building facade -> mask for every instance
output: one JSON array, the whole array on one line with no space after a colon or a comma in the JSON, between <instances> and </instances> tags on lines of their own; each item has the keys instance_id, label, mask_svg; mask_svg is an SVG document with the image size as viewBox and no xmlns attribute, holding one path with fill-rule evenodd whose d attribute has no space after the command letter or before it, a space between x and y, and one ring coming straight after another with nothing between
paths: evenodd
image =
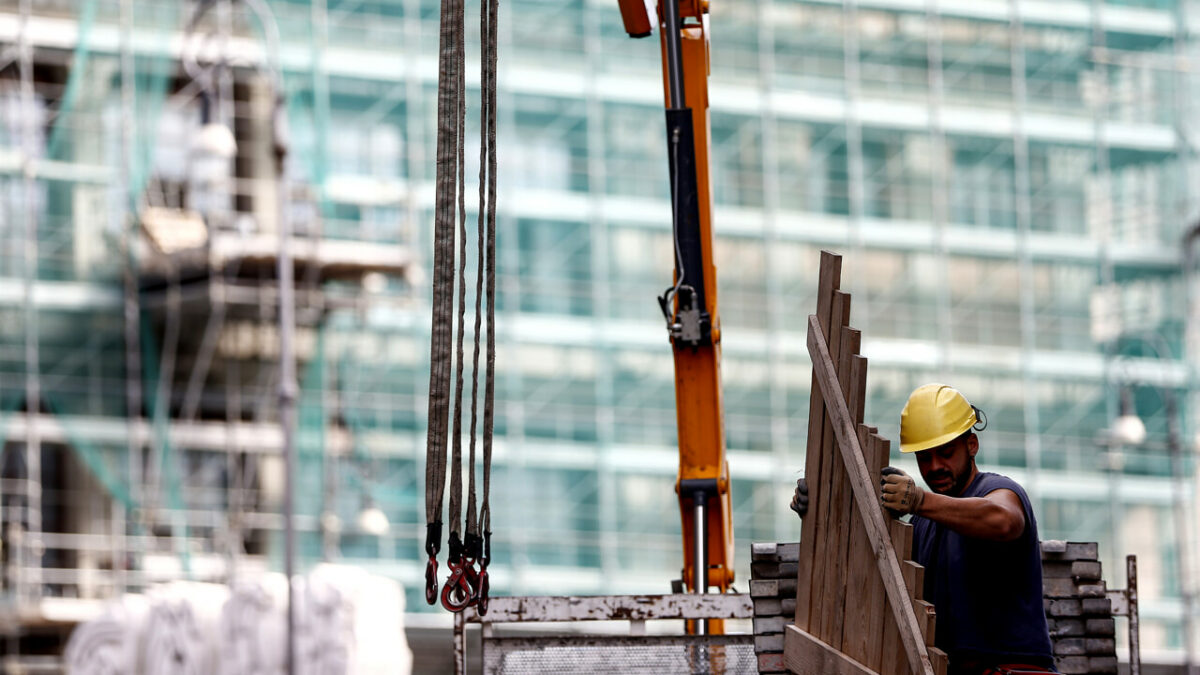
<instances>
[{"instance_id":1,"label":"building facade","mask_svg":"<svg viewBox=\"0 0 1200 675\"><path fill-rule=\"evenodd\" d=\"M13 607L101 597L173 576L225 580L244 567L281 565L276 254L282 201L296 259L298 396L297 524L302 565L329 558L361 564L405 583L410 611L423 611L424 491L439 5L431 0L175 3L110 0L0 1L0 231L0 402L4 431L5 590ZM710 4L712 169L724 359L722 371L740 589L749 582L749 542L799 537L787 500L803 465L811 371L803 333L815 299L819 250L839 251L870 368L866 418L893 439L906 395L926 380L950 381L988 414L979 462L1021 480L1034 500L1042 538L1100 542L1109 586L1124 587L1124 554L1140 558L1143 650L1178 660L1195 576L1196 320L1191 253L1196 226L1193 9L1188 1L715 0ZM614 1L510 0L501 5L499 85L498 345L491 585L495 594L666 592L681 569L672 359L655 298L669 284L673 258L658 40L625 37ZM277 92L290 145L282 175L271 160ZM477 28L468 6L468 93L478 96ZM1144 420L1144 439L1122 439L1108 430L1126 412ZM358 526L358 515L376 505L391 523L383 535ZM467 177L478 171L477 119L468 117Z\"/></svg>"}]
</instances>

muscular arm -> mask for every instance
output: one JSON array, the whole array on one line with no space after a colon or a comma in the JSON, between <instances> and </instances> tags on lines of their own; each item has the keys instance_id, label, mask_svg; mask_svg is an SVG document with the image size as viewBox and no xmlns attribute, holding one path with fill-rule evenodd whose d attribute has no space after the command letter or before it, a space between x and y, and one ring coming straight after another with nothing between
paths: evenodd
<instances>
[{"instance_id":1,"label":"muscular arm","mask_svg":"<svg viewBox=\"0 0 1200 675\"><path fill-rule=\"evenodd\" d=\"M963 536L999 542L1013 541L1023 534L1025 527L1024 511L1020 499L1012 490L998 489L982 497L972 498L958 498L927 492L916 514L948 527Z\"/></svg>"}]
</instances>

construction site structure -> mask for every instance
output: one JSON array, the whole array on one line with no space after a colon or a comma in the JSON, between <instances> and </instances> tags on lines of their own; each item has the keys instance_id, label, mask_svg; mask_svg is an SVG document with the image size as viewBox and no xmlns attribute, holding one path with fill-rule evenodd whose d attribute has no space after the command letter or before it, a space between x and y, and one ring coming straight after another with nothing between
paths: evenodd
<instances>
[{"instance_id":1,"label":"construction site structure","mask_svg":"<svg viewBox=\"0 0 1200 675\"><path fill-rule=\"evenodd\" d=\"M175 578L222 581L232 568L281 568L283 529L274 259L279 196L288 196L297 292L297 551L302 565L326 558L365 566L403 582L416 609L423 570L420 508L428 273L437 5L433 0L271 2L280 41L274 52L258 17L241 1L0 0L0 423L5 441L1 480L4 658L27 665L53 653L49 638L112 594ZM1194 616L1196 339L1194 235L1195 85L1185 64L1195 47L1192 1L932 2L714 2L710 97L716 264L721 271L725 428L736 552L754 541L795 541L796 518L786 507L806 426L812 367L804 346L820 248L842 247L872 370L864 410L883 427L915 384L942 375L988 395L994 444L980 462L1020 478L1037 506L1043 537L1098 542L1106 569L1119 569L1121 551L1139 554L1142 651L1148 660L1182 661ZM670 251L667 156L661 140L657 44L628 40L611 2L510 0L501 27L501 253L495 521L514 528L495 542L495 595L656 593L679 562L679 503L669 489L679 470L673 377L654 303ZM271 63L281 68L291 150L282 191L272 163ZM1105 434L1125 411L1145 420L1143 437ZM749 580L750 557L736 555L735 577Z\"/></svg>"},{"instance_id":2,"label":"construction site structure","mask_svg":"<svg viewBox=\"0 0 1200 675\"><path fill-rule=\"evenodd\" d=\"M1118 636L1127 640L1119 654L1129 675L1139 675L1144 672L1171 672L1164 666L1143 670L1141 661L1136 556L1126 558L1126 588L1112 588L1102 576L1097 542L1066 542L1059 540L1043 540L1041 544L1043 563L1044 605L1056 667L1060 673L1118 673ZM753 604L754 648L760 675L781 675L789 671L785 654L785 630L795 622L800 551L800 542L783 543L763 542L752 546L752 576L750 591ZM841 665L857 673L862 664L838 660ZM936 632L936 622L929 622L926 627ZM1118 625L1117 618L1123 619L1124 626ZM888 639L895 640L894 630Z\"/></svg>"},{"instance_id":3,"label":"construction site structure","mask_svg":"<svg viewBox=\"0 0 1200 675\"><path fill-rule=\"evenodd\" d=\"M913 561L912 525L888 516L881 503L877 476L890 464L890 442L863 421L868 360L860 355L862 332L850 326L852 295L840 290L842 256L822 251L815 313L809 315L808 347L813 363L805 473L814 507L805 519L798 557L794 625L785 626L785 660L790 671L802 673L911 673L921 675L945 675L948 655L935 647L936 607L924 600L923 567Z\"/></svg>"}]
</instances>

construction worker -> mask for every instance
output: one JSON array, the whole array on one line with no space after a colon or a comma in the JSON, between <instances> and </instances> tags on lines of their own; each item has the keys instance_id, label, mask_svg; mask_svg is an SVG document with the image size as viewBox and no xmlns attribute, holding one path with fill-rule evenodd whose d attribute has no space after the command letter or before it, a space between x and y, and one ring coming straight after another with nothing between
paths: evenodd
<instances>
[{"instance_id":1,"label":"construction worker","mask_svg":"<svg viewBox=\"0 0 1200 675\"><path fill-rule=\"evenodd\" d=\"M1020 485L1006 476L979 471L974 460L979 448L978 432L986 425L986 417L958 391L944 384L925 384L911 394L901 414L901 453L914 453L927 491L903 471L889 466L880 477L882 505L896 516L912 514L914 560L925 567L924 598L934 603L938 616L935 644L949 655L949 675L999 675L1029 672L1055 672L1043 605L1042 564L1036 522L1028 496ZM803 517L808 509L808 485L800 478L790 507Z\"/></svg>"}]
</instances>

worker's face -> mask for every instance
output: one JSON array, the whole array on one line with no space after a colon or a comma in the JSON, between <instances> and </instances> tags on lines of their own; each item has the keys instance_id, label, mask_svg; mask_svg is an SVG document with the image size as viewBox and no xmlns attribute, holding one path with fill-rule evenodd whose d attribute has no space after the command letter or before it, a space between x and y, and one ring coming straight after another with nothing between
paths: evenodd
<instances>
[{"instance_id":1,"label":"worker's face","mask_svg":"<svg viewBox=\"0 0 1200 675\"><path fill-rule=\"evenodd\" d=\"M978 440L975 434L969 433L941 446L916 453L916 457L921 475L930 488L937 493L952 496L958 496L966 489L974 471L974 457L978 450Z\"/></svg>"}]
</instances>

